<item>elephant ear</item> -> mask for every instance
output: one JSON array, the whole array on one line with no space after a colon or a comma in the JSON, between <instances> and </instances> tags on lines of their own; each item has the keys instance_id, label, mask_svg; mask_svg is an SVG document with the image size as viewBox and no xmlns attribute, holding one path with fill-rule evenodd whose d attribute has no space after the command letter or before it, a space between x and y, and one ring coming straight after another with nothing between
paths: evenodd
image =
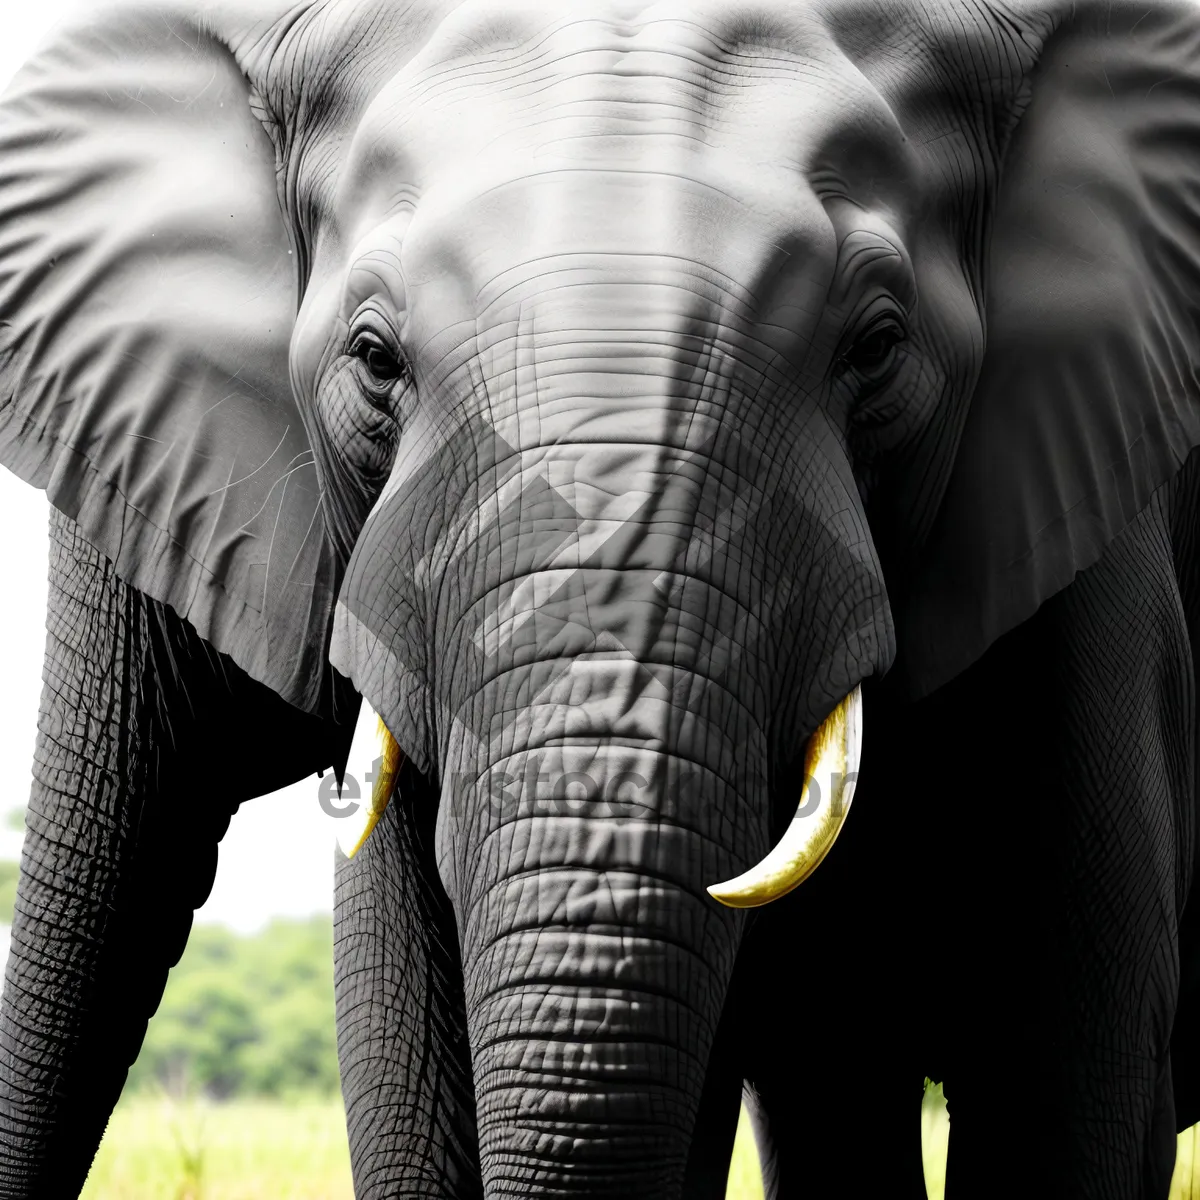
<instances>
[{"instance_id":1,"label":"elephant ear","mask_svg":"<svg viewBox=\"0 0 1200 1200\"><path fill-rule=\"evenodd\" d=\"M1175 474L1200 437L1200 8L1118 4L1072 4L1045 38L1023 90L1028 101L1013 130L1000 168L985 279L985 355L941 508L910 577L895 591L899 673L905 690L920 697L953 677L1090 565Z\"/></svg>"},{"instance_id":2,"label":"elephant ear","mask_svg":"<svg viewBox=\"0 0 1200 1200\"><path fill-rule=\"evenodd\" d=\"M23 70L0 102L0 462L45 492L132 585L174 609L251 675L298 706L317 711L327 697L325 648L338 571L324 534L311 446L289 382L288 347L297 304L297 270L277 195L274 146L252 109L252 90L229 48L191 16L129 3L63 28Z\"/></svg>"}]
</instances>

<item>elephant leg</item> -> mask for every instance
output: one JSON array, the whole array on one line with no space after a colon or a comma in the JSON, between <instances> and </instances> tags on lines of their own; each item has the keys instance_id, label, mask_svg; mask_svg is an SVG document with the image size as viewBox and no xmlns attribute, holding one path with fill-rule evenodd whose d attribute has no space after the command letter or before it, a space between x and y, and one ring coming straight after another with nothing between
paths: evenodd
<instances>
[{"instance_id":1,"label":"elephant leg","mask_svg":"<svg viewBox=\"0 0 1200 1200\"><path fill-rule=\"evenodd\" d=\"M829 1200L853 1194L884 1195L901 1200L924 1200L919 1118L922 1080L912 1072L899 1069L889 1054L872 1053L868 1063L860 1059L864 1047L848 1045L854 1035L848 1033L839 1054L808 1055L803 1062L778 1062L773 1069L760 1062L746 1084L745 1099L755 1133L767 1200Z\"/></svg>"},{"instance_id":2,"label":"elephant leg","mask_svg":"<svg viewBox=\"0 0 1200 1200\"><path fill-rule=\"evenodd\" d=\"M895 813L881 808L887 794L874 794L870 762L865 762L854 811L834 852L806 884L765 911L746 937L737 984L746 997L746 1026L755 1033L748 1047L745 1097L754 1127L768 1200L822 1200L858 1194L885 1195L901 1200L925 1200L919 1118L924 1075L932 1069L923 1034L922 1009L930 1005L921 952L919 917L928 912L923 872L910 870L906 881L880 854ZM883 734L868 707L865 725Z\"/></svg>"},{"instance_id":3,"label":"elephant leg","mask_svg":"<svg viewBox=\"0 0 1200 1200\"><path fill-rule=\"evenodd\" d=\"M923 778L911 748L921 744L911 705L901 704L876 685L864 688L864 755L852 810L834 851L799 889L757 913L742 947L736 981L747 1015L746 1101L754 1126L769 1200L875 1193L903 1200L925 1200L919 1118L924 1076L940 1074L939 932L943 921L936 860L927 850L930 838L921 801Z\"/></svg>"},{"instance_id":4,"label":"elephant leg","mask_svg":"<svg viewBox=\"0 0 1200 1200\"><path fill-rule=\"evenodd\" d=\"M691 1143L682 1194L684 1200L725 1200L730 1164L739 1117L745 1062L745 1023L753 1018L753 1009L746 1004L747 998L738 986L735 975L714 1037Z\"/></svg>"},{"instance_id":5,"label":"elephant leg","mask_svg":"<svg viewBox=\"0 0 1200 1200\"><path fill-rule=\"evenodd\" d=\"M828 1200L857 1193L886 1195L901 1200L924 1200L919 1118L922 1076L912 1070L901 1055L857 1024L838 1032L836 1025L819 1024L811 1030L807 1053L757 1059L746 1082L745 1097L760 1154L766 1200ZM876 1003L886 1004L886 990L875 993Z\"/></svg>"},{"instance_id":6,"label":"elephant leg","mask_svg":"<svg viewBox=\"0 0 1200 1200\"><path fill-rule=\"evenodd\" d=\"M436 797L406 764L395 797L366 844L351 861L338 855L335 907L335 982L339 1058L357 1200L466 1200L482 1195L475 1117L475 1105L456 926L431 856Z\"/></svg>"},{"instance_id":7,"label":"elephant leg","mask_svg":"<svg viewBox=\"0 0 1200 1200\"><path fill-rule=\"evenodd\" d=\"M172 966L183 952L195 907L205 902L214 878L218 842L241 798L283 785L276 746L295 751L287 770L317 769L325 739L318 719L298 714L222 659L169 609L151 602L118 579L111 563L91 548L65 516L52 513L47 647L33 780L0 1017L0 1196L10 1200L77 1196Z\"/></svg>"},{"instance_id":8,"label":"elephant leg","mask_svg":"<svg viewBox=\"0 0 1200 1200\"><path fill-rule=\"evenodd\" d=\"M947 906L957 922L947 944L949 1006L961 1016L947 1086L951 1123L948 1189L950 1199L1020 1194L1033 1187L1061 1199L1165 1200L1175 1155L1169 1050L1179 982L1177 927L1191 874L1194 706L1191 655L1173 565L1169 531L1161 495L1090 568L1014 636L1003 639L982 663L967 695L958 690L943 707L942 743L972 748L974 761L944 816L957 844L974 852L948 857Z\"/></svg>"},{"instance_id":9,"label":"elephant leg","mask_svg":"<svg viewBox=\"0 0 1200 1200\"><path fill-rule=\"evenodd\" d=\"M154 785L151 706L142 686L153 651L150 613L139 595L119 582L108 563L88 547L65 518L55 514L52 527L47 653L32 786L0 1023L0 1196L76 1196L163 988L168 967L178 959L188 934L193 906L202 902L213 880L217 841L229 820L230 808L214 806L198 815L193 839L176 847L166 844L167 827L179 821L173 812L143 808ZM175 904L151 904L157 862L170 861ZM150 855L137 873L129 866L139 841Z\"/></svg>"},{"instance_id":10,"label":"elephant leg","mask_svg":"<svg viewBox=\"0 0 1200 1200\"><path fill-rule=\"evenodd\" d=\"M1179 926L1180 996L1172 1033L1171 1068L1177 1129L1186 1129L1200 1121L1200 905L1193 896L1185 905ZM1172 488L1172 533L1177 574L1191 648L1200 645L1200 454L1194 454ZM1193 865L1200 858L1200 824L1196 811L1197 798L1193 792L1193 806L1180 826L1180 839L1191 839ZM1193 680L1200 668L1193 651ZM1200 737L1195 738L1195 753L1200 757ZM1194 781L1200 781L1200 771L1194 770Z\"/></svg>"}]
</instances>

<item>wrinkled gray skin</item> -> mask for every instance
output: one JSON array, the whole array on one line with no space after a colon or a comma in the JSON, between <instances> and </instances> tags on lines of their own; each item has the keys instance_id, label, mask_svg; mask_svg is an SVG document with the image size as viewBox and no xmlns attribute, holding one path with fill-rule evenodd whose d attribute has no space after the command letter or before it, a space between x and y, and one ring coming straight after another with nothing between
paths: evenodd
<instances>
[{"instance_id":1,"label":"wrinkled gray skin","mask_svg":"<svg viewBox=\"0 0 1200 1200\"><path fill-rule=\"evenodd\" d=\"M36 775L0 1024L0 1196L74 1195L215 864L215 845L237 803L345 758L351 704L328 658L382 716L407 757L398 798L357 858L338 863L336 953L339 1049L358 1197L721 1197L741 1095L753 1111L769 1196L922 1195L917 1113L923 1075L945 1076L953 1120L949 1196L1165 1197L1176 1125L1198 1118L1188 898L1194 854L1196 563L1196 213L1195 19L1185 11L825 4L512 6L336 0L289 6L213 4L204 23L143 5L120 62L213 38L270 137L301 290L287 369L319 490L322 573L276 572L313 599L290 655L259 653L183 571L219 538L203 519L171 528L187 552L169 571L112 534L96 491L68 503L63 471L14 460L68 515L55 516L47 661ZM855 810L835 853L805 887L752 917L717 906L704 889L757 863L795 810L806 739L859 682L866 682L865 754ZM44 341L23 331L48 253L1 297L11 363L36 363ZM20 254L20 169L10 168L0 263ZM209 498L250 477L222 463L194 494ZM63 375L27 365L5 389L19 396ZM254 762L216 797L208 764ZM280 500L270 536L309 545ZM206 568L237 591L234 551ZM133 507L150 516L165 485L144 486Z\"/></svg>"}]
</instances>

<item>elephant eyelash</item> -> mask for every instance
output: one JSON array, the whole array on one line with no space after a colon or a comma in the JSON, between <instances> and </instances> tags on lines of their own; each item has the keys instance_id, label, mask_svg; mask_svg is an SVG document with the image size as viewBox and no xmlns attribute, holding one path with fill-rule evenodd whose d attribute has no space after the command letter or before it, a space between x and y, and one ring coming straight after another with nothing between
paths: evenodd
<instances>
[{"instance_id":1,"label":"elephant eyelash","mask_svg":"<svg viewBox=\"0 0 1200 1200\"><path fill-rule=\"evenodd\" d=\"M396 395L412 383L410 370L402 355L374 330L362 329L351 336L346 348L346 354L355 361L360 384L364 393L373 406L391 415Z\"/></svg>"},{"instance_id":2,"label":"elephant eyelash","mask_svg":"<svg viewBox=\"0 0 1200 1200\"><path fill-rule=\"evenodd\" d=\"M850 344L835 360L835 372L840 375L852 375L869 389L876 389L885 385L895 373L899 363L899 348L907 341L908 335L904 325L891 313L877 319L856 335Z\"/></svg>"}]
</instances>

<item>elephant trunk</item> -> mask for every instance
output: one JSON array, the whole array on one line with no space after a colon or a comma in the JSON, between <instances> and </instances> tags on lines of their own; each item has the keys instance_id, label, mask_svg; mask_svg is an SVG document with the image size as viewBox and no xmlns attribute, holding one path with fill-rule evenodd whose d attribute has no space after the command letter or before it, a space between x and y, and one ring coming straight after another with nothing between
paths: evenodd
<instances>
[{"instance_id":1,"label":"elephant trunk","mask_svg":"<svg viewBox=\"0 0 1200 1200\"><path fill-rule=\"evenodd\" d=\"M470 1026L483 1180L487 1196L673 1197L681 1194L693 1127L741 930L742 920L718 909L696 884L727 869L732 857L718 842L722 825L729 835L756 801L682 748L630 739L620 746L573 736L570 742L529 747L497 764L487 795L452 795L460 814L472 813L468 860L455 857L453 889L472 898L460 908L466 1007ZM704 822L702 805L723 819ZM486 830L476 823L480 811L487 813Z\"/></svg>"},{"instance_id":2,"label":"elephant trunk","mask_svg":"<svg viewBox=\"0 0 1200 1200\"><path fill-rule=\"evenodd\" d=\"M489 1196L671 1197L681 1195L708 1065L744 921L712 901L704 886L755 863L769 847L773 831L767 772L771 742L761 646L738 622L715 580L725 569L720 556L695 549L695 497L682 485L648 486L669 472L654 446L624 449L627 491L607 487L631 511L630 490L641 505L622 522L595 508L596 534L585 519L578 538L592 553L564 550L552 499L541 493L522 516L520 500L510 519L555 545L529 573L517 572L443 628L444 704L436 714L441 785L436 844L438 868L458 916L484 1191ZM574 496L590 495L601 463L612 469L613 450L576 457ZM490 580L498 556L455 562L457 577Z\"/></svg>"}]
</instances>

